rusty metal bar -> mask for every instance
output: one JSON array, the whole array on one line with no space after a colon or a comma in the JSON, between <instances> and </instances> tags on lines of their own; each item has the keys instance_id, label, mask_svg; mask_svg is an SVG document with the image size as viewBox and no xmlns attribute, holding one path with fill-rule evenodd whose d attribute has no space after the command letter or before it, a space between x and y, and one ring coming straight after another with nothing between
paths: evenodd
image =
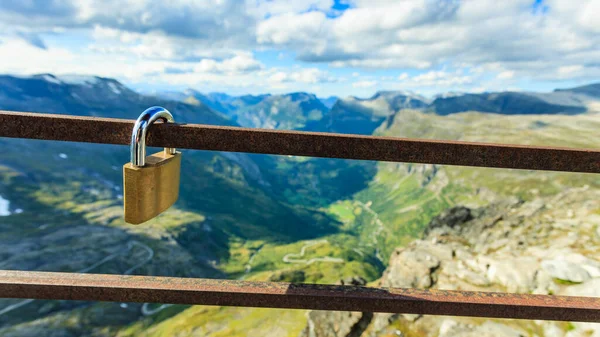
<instances>
[{"instance_id":1,"label":"rusty metal bar","mask_svg":"<svg viewBox=\"0 0 600 337\"><path fill-rule=\"evenodd\" d=\"M326 285L296 284L284 283L140 276L11 271L0 271L0 297L11 298L137 302L280 308L400 313L526 319L592 322L600 322L600 298L593 298L481 292L382 288Z\"/></svg>"},{"instance_id":2,"label":"rusty metal bar","mask_svg":"<svg viewBox=\"0 0 600 337\"><path fill-rule=\"evenodd\" d=\"M600 173L600 151L595 149L584 149L507 145L483 143L380 137L326 133L272 130L190 124L163 124L152 126L148 142L152 146L223 151L354 159L485 167L577 172L592 173ZM24 138L114 144L129 144L134 121L130 120L4 111L0 111L0 137Z\"/></svg>"}]
</instances>

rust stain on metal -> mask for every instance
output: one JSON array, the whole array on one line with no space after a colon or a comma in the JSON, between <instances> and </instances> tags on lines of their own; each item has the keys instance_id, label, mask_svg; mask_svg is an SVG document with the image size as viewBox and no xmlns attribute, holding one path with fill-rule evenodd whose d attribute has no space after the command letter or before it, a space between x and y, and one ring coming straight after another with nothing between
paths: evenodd
<instances>
[{"instance_id":1,"label":"rust stain on metal","mask_svg":"<svg viewBox=\"0 0 600 337\"><path fill-rule=\"evenodd\" d=\"M273 130L191 124L161 124L153 126L147 143L152 146L221 151L290 155L431 164L558 171L593 173L600 173L600 150L510 145L498 144L381 137L327 133ZM4 111L0 111L0 137L24 138L128 145L134 121L130 120Z\"/></svg>"},{"instance_id":2,"label":"rust stain on metal","mask_svg":"<svg viewBox=\"0 0 600 337\"><path fill-rule=\"evenodd\" d=\"M299 284L162 277L14 271L0 271L0 297L11 298L138 302L279 308L402 313L503 318L593 322L600 322L600 298L594 298L460 291L374 288L350 286Z\"/></svg>"}]
</instances>

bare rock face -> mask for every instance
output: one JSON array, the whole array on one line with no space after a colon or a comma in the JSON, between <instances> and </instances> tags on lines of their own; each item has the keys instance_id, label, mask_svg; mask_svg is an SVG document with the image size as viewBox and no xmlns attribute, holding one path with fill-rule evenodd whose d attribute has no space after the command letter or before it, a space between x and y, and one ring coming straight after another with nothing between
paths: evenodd
<instances>
[{"instance_id":1,"label":"bare rock face","mask_svg":"<svg viewBox=\"0 0 600 337\"><path fill-rule=\"evenodd\" d=\"M438 228L442 228L446 227L452 229L469 221L473 219L473 215L471 209L463 206L457 206L444 211L438 216L433 219L428 226L426 230L425 234L427 234L432 230Z\"/></svg>"},{"instance_id":2,"label":"bare rock face","mask_svg":"<svg viewBox=\"0 0 600 337\"><path fill-rule=\"evenodd\" d=\"M303 331L300 336L303 337L356 337L361 336L371 321L373 316L373 313L349 312L312 311L308 315L307 327Z\"/></svg>"},{"instance_id":3,"label":"bare rock face","mask_svg":"<svg viewBox=\"0 0 600 337\"><path fill-rule=\"evenodd\" d=\"M512 198L478 209L471 209L461 206L448 209L432 220L422 239L414 241L405 247L397 248L390 257L389 264L380 281L381 287L420 288L431 288L455 290L492 291L600 297L600 237L597 233L600 221L597 211L600 207L600 191L584 188L565 190L554 197L525 202ZM302 336L356 336L377 337L381 336L480 337L492 336L499 337L537 336L600 336L600 327L594 324L498 320L473 318L429 316L398 314L332 313L310 312L308 325Z\"/></svg>"},{"instance_id":4,"label":"bare rock face","mask_svg":"<svg viewBox=\"0 0 600 337\"><path fill-rule=\"evenodd\" d=\"M300 337L359 337L366 329L373 317L373 313L351 312L325 311L312 311L308 313L308 319L306 328L301 333ZM359 277L354 277L339 281L343 285L347 285L364 286L367 281Z\"/></svg>"},{"instance_id":5,"label":"bare rock face","mask_svg":"<svg viewBox=\"0 0 600 337\"><path fill-rule=\"evenodd\" d=\"M542 266L546 272L547 272L553 277L557 279L563 280L576 283L580 283L589 280L590 276L586 269L579 265L573 262L561 259L552 259L550 260L546 260L542 262Z\"/></svg>"}]
</instances>

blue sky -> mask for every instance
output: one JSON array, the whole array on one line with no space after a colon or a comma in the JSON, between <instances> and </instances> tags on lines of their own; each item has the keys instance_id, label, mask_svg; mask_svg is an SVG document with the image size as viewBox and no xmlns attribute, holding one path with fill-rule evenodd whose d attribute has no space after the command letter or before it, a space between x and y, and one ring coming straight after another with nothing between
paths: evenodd
<instances>
[{"instance_id":1,"label":"blue sky","mask_svg":"<svg viewBox=\"0 0 600 337\"><path fill-rule=\"evenodd\" d=\"M208 1L174 0L167 2L139 0L88 0L84 1L9 0L0 2L0 73L24 75L39 73L96 75L115 78L138 90L179 90L190 88L206 92L219 91L235 94L302 91L313 92L320 96L369 96L379 90L405 90L427 95L447 92L517 90L549 91L555 88L600 81L600 21L594 17L600 10L600 2L593 0L462 0L334 0L299 1L285 0L220 0Z\"/></svg>"}]
</instances>

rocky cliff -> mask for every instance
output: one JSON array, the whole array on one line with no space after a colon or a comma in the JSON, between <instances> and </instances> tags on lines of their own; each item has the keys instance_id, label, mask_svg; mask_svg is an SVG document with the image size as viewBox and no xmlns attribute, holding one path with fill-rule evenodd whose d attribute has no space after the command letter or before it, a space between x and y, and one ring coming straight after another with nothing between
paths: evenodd
<instances>
[{"instance_id":1,"label":"rocky cliff","mask_svg":"<svg viewBox=\"0 0 600 337\"><path fill-rule=\"evenodd\" d=\"M380 287L405 287L568 295L589 296L600 296L600 191L585 187L566 190L552 197L535 199L527 202L514 198L509 198L478 209L456 206L443 212L431 221L422 238L393 252L387 269L379 282ZM313 311L308 314L308 324L300 336L479 336L515 336L600 336L600 326L594 324L433 316L323 312Z\"/></svg>"}]
</instances>

